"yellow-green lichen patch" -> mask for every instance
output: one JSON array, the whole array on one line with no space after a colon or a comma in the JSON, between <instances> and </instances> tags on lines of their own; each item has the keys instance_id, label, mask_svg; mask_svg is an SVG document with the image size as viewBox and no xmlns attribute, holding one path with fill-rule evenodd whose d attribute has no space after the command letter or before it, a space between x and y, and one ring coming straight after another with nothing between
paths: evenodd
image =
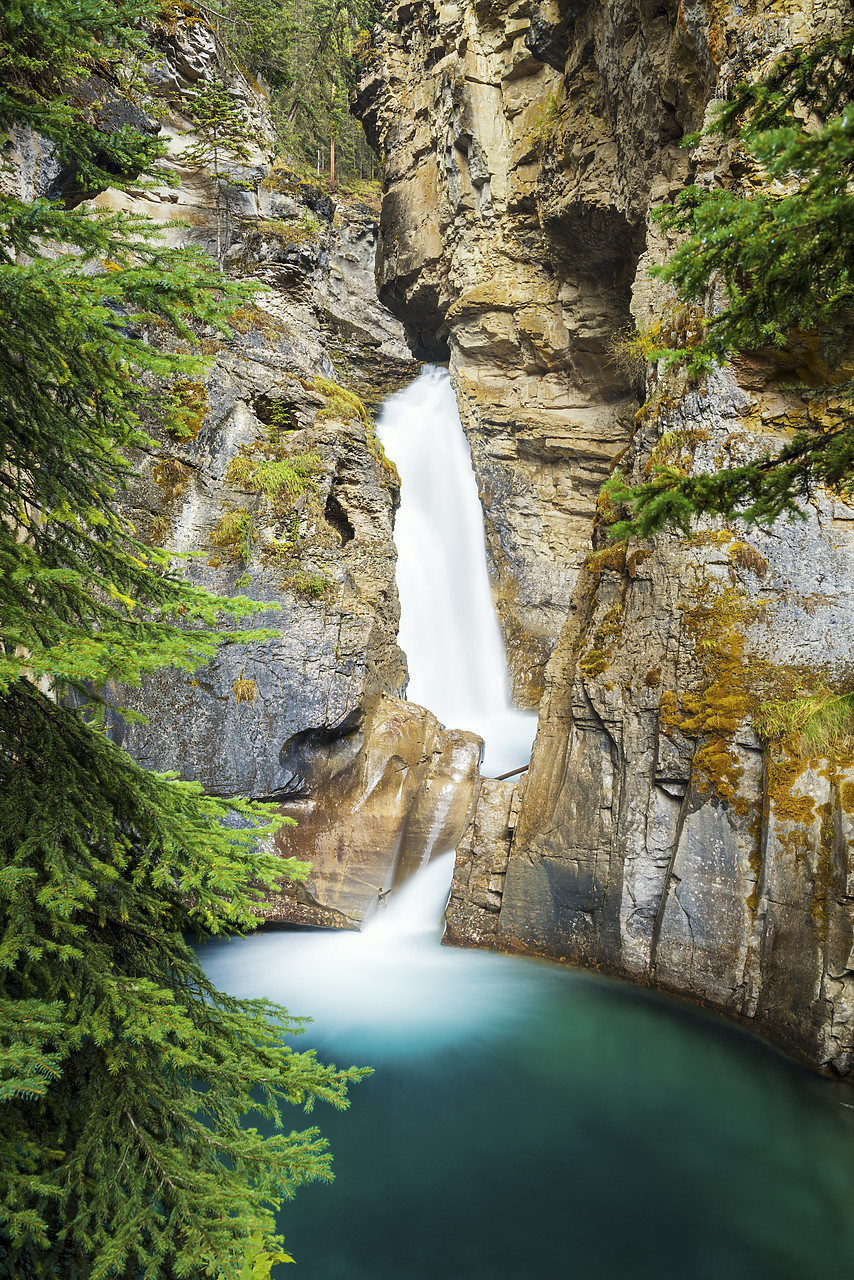
<instances>
[{"instance_id":1,"label":"yellow-green lichen patch","mask_svg":"<svg viewBox=\"0 0 854 1280\"><path fill-rule=\"evenodd\" d=\"M155 482L163 491L166 502L170 502L184 493L189 485L192 474L192 470L177 459L167 456L162 456L154 465L152 471L152 477Z\"/></svg>"},{"instance_id":2,"label":"yellow-green lichen patch","mask_svg":"<svg viewBox=\"0 0 854 1280\"><path fill-rule=\"evenodd\" d=\"M600 674L608 667L608 661L606 656L602 651L595 649L591 649L579 659L578 667L582 674L588 678L593 678Z\"/></svg>"},{"instance_id":3,"label":"yellow-green lichen patch","mask_svg":"<svg viewBox=\"0 0 854 1280\"><path fill-rule=\"evenodd\" d=\"M683 476L689 474L693 468L694 452L699 444L708 441L710 433L701 429L683 429L683 430L664 432L653 448L645 465L643 473L645 478L670 472Z\"/></svg>"},{"instance_id":4,"label":"yellow-green lichen patch","mask_svg":"<svg viewBox=\"0 0 854 1280\"><path fill-rule=\"evenodd\" d=\"M600 551L588 554L584 562L584 568L587 572L591 580L589 591L589 599L592 608L603 573L609 570L619 573L624 573L626 565L627 541L623 540L609 545Z\"/></svg>"},{"instance_id":5,"label":"yellow-green lichen patch","mask_svg":"<svg viewBox=\"0 0 854 1280\"><path fill-rule=\"evenodd\" d=\"M729 546L728 557L733 566L747 570L762 580L767 574L768 570L768 562L762 554L748 543L737 539Z\"/></svg>"},{"instance_id":6,"label":"yellow-green lichen patch","mask_svg":"<svg viewBox=\"0 0 854 1280\"><path fill-rule=\"evenodd\" d=\"M832 805L829 801L819 806L818 811L821 820L819 844L813 890L812 918L818 924L823 944L827 939L829 906L837 887L833 856L835 839Z\"/></svg>"},{"instance_id":7,"label":"yellow-green lichen patch","mask_svg":"<svg viewBox=\"0 0 854 1280\"><path fill-rule=\"evenodd\" d=\"M778 754L767 759L766 788L770 812L778 824L777 837L782 849L797 858L811 851L811 829L816 815L815 802L809 795L798 795L795 790L796 783L806 769L805 762L782 745Z\"/></svg>"},{"instance_id":8,"label":"yellow-green lichen patch","mask_svg":"<svg viewBox=\"0 0 854 1280\"><path fill-rule=\"evenodd\" d=\"M624 610L624 602L620 601L611 606L594 632L593 641L594 647L603 649L619 637L622 631Z\"/></svg>"},{"instance_id":9,"label":"yellow-green lichen patch","mask_svg":"<svg viewBox=\"0 0 854 1280\"><path fill-rule=\"evenodd\" d=\"M232 683L232 689L235 699L239 703L250 703L254 702L257 691L256 683L254 679L245 677L242 671L239 677Z\"/></svg>"},{"instance_id":10,"label":"yellow-green lichen patch","mask_svg":"<svg viewBox=\"0 0 854 1280\"><path fill-rule=\"evenodd\" d=\"M254 304L244 304L236 308L228 317L228 324L234 332L243 335L259 333L272 340L279 338L285 333L284 325L261 308Z\"/></svg>"},{"instance_id":11,"label":"yellow-green lichen patch","mask_svg":"<svg viewBox=\"0 0 854 1280\"><path fill-rule=\"evenodd\" d=\"M626 561L626 571L632 580L636 579L638 566L643 563L651 557L653 553L651 550L639 548L627 556Z\"/></svg>"},{"instance_id":12,"label":"yellow-green lichen patch","mask_svg":"<svg viewBox=\"0 0 854 1280\"><path fill-rule=\"evenodd\" d=\"M208 410L208 399L206 390L202 382L180 379L172 384L172 417L167 426L168 433L175 439L181 441L195 439L201 429L204 418Z\"/></svg>"},{"instance_id":13,"label":"yellow-green lichen patch","mask_svg":"<svg viewBox=\"0 0 854 1280\"><path fill-rule=\"evenodd\" d=\"M743 769L733 746L733 736L751 713L759 700L745 656L744 627L755 617L755 607L743 592L735 588L718 592L712 583L706 583L697 603L684 611L684 626L703 665L704 678L697 687L683 695L678 707L662 700L661 716L663 725L668 722L686 737L702 740L693 760L695 777L715 795L728 802L739 812L747 813L747 804L738 794Z\"/></svg>"},{"instance_id":14,"label":"yellow-green lichen patch","mask_svg":"<svg viewBox=\"0 0 854 1280\"><path fill-rule=\"evenodd\" d=\"M250 512L238 509L224 512L214 529L210 532L209 541L215 549L222 552L229 561L248 563L251 551L251 536L254 518ZM212 567L219 568L222 563L222 557L214 555L208 560Z\"/></svg>"}]
</instances>

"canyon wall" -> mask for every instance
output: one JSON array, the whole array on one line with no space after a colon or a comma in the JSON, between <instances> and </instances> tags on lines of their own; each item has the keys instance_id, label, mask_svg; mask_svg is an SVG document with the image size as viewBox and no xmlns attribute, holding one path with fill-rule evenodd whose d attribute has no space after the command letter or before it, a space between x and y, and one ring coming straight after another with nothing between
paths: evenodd
<instances>
[{"instance_id":1,"label":"canyon wall","mask_svg":"<svg viewBox=\"0 0 854 1280\"><path fill-rule=\"evenodd\" d=\"M271 607L253 620L270 634L258 642L227 644L199 671L163 670L132 689L107 689L117 704L143 714L142 722L113 716L109 732L143 765L197 781L210 793L273 801L299 825L285 825L275 839L280 852L313 864L308 880L267 896L263 913L271 920L354 927L396 883L430 854L437 839L453 848L464 826L475 783L481 743L473 734L446 731L429 711L405 702L406 660L396 641L399 615L392 530L400 480L375 437L372 415L383 398L418 375L400 323L377 300L374 273L378 213L350 192L331 197L275 157L264 89L243 76L202 14L188 10L165 16L152 33L148 77L160 98L156 115L145 115L105 82L97 82L99 126L108 130L129 123L168 142L159 181L98 193L91 205L149 216L171 246L201 249L248 290L226 333L200 328L192 351L206 363L170 387L182 407L183 426L167 431L152 415L150 448L135 457L136 478L122 498L124 512L144 541L168 550L173 566L218 595L242 595ZM45 140L23 131L13 139L15 165L3 174L24 200L43 195L79 208L83 193ZM212 150L196 127L195 101L217 82L226 86L241 148ZM165 329L139 327L153 345L182 343Z\"/></svg>"},{"instance_id":2,"label":"canyon wall","mask_svg":"<svg viewBox=\"0 0 854 1280\"><path fill-rule=\"evenodd\" d=\"M697 384L641 360L625 336L636 327L677 343L697 319L647 273L674 245L648 217L689 183L750 186L750 172L727 140L686 151L679 139L701 126L715 97L789 45L851 20L848 3L753 6L710 0L617 0L605 6L582 0L432 0L393 5L393 30L377 30L355 106L387 162L377 273L380 297L403 321L416 354L449 362L480 483L494 586L519 703L540 706L540 726L529 773L522 784L479 782L477 807L459 849L446 939L580 962L680 993L741 1019L824 1072L849 1073L854 1043L854 856L854 762L847 754L810 760L786 741L771 746L758 738L752 722L759 703L824 688L850 689L854 507L819 492L805 505L805 519L760 531L712 520L688 538L667 535L643 544L608 539L615 514L598 489L615 465L637 481L658 461L705 471L758 456L794 427L829 425L839 409L831 397L807 400L791 383L820 386L842 375L851 344L802 337L783 352L756 352Z\"/></svg>"}]
</instances>

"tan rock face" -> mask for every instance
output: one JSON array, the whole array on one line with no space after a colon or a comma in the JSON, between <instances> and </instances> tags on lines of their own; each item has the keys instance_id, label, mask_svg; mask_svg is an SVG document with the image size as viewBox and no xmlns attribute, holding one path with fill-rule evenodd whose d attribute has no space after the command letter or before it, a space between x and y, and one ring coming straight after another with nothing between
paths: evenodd
<instances>
[{"instance_id":1,"label":"tan rock face","mask_svg":"<svg viewBox=\"0 0 854 1280\"><path fill-rule=\"evenodd\" d=\"M615 365L608 345L613 332L628 323L632 276L643 241L650 168L679 168L677 138L699 123L714 76L699 10L675 30L631 3L608 6L608 15L519 0L514 4L397 6L399 36L389 36L359 98L365 121L385 147L387 173L378 264L379 296L406 322L417 355L449 361L484 500L488 544L517 699L535 706L542 692L544 666L562 627L588 540L597 492L613 459L627 444L637 400L631 383Z\"/></svg>"},{"instance_id":2,"label":"tan rock face","mask_svg":"<svg viewBox=\"0 0 854 1280\"><path fill-rule=\"evenodd\" d=\"M299 733L282 746L281 763L286 780L283 790L295 796L281 810L299 825L281 828L276 845L285 857L295 857L313 863L308 881L271 898L264 913L271 919L355 927L378 900L434 857L455 847L466 824L478 771L481 740L469 733L443 730L433 714L410 703L383 695L336 727Z\"/></svg>"},{"instance_id":3,"label":"tan rock face","mask_svg":"<svg viewBox=\"0 0 854 1280\"><path fill-rule=\"evenodd\" d=\"M615 515L596 498L615 459L638 481L658 461L708 471L773 449L775 434L821 419L821 408L784 389L797 369L821 381L820 350L807 334L787 354L759 353L697 386L624 359L618 334L631 322L677 329L687 321L646 268L664 260L673 246L648 220L650 205L672 199L688 181L732 186L738 171L724 142L684 153L678 138L702 125L709 101L771 53L845 21L843 7L804 0L781 11L722 4L476 3L456 5L404 5L363 86L362 110L389 158L379 277L382 293L426 354L448 356L484 499L488 543L518 691L543 694L537 742L523 795L486 783L460 847L448 922L448 940L573 959L680 992L741 1018L822 1070L847 1074L854 1064L854 1008L850 758L803 759L793 744L765 747L751 724L759 703L816 687L851 688L853 508L818 494L807 507L807 521L760 532L712 523L687 541L670 535L643 546L609 544L606 527Z\"/></svg>"}]
</instances>

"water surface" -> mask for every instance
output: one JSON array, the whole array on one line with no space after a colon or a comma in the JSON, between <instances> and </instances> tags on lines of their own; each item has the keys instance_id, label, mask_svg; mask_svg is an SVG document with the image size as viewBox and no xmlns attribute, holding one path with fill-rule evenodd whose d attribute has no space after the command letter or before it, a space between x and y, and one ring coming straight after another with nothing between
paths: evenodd
<instances>
[{"instance_id":1,"label":"water surface","mask_svg":"<svg viewBox=\"0 0 854 1280\"><path fill-rule=\"evenodd\" d=\"M425 915L400 913L361 935L271 933L204 949L206 968L219 984L239 994L267 995L317 1020L299 1042L342 1064L372 1063L376 1073L353 1089L350 1111L314 1113L334 1150L336 1182L303 1188L281 1214L288 1249L294 1254L303 1280L555 1280L822 1280L854 1274L854 1112L838 1104L847 1094L794 1065L747 1034L671 1000L599 977L514 958L440 948L426 921L449 870L433 863L409 900L424 894Z\"/></svg>"}]
</instances>

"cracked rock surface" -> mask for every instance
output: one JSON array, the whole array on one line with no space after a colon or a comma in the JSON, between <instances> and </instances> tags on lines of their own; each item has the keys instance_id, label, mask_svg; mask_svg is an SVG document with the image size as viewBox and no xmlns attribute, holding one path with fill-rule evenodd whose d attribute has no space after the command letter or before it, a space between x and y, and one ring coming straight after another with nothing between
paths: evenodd
<instances>
[{"instance_id":1,"label":"cracked rock surface","mask_svg":"<svg viewBox=\"0 0 854 1280\"><path fill-rule=\"evenodd\" d=\"M377 444L370 415L382 400L418 374L400 324L377 298L373 269L378 225L370 208L330 197L275 166L265 96L237 70L203 17L177 15L154 32L150 77L164 99L161 119L150 126L169 142L165 165L179 184L98 193L94 206L146 214L161 226L168 244L196 246L218 258L229 275L259 284L259 291L233 315L231 335L199 333L208 371L174 384L188 415L181 438L147 422L156 446L136 458L137 478L123 498L124 509L143 540L166 549L193 579L220 595L245 595L271 606L252 623L277 633L257 643L224 645L214 659L193 674L163 670L134 689L113 690L117 703L145 713L147 724L112 719L111 733L142 765L198 781L210 793L272 800L301 818L300 828L283 828L279 848L313 863L310 882L269 895L263 912L272 919L355 927L378 898L435 852L454 847L467 818L481 745L472 735L445 732L429 712L402 700L408 669L396 639L399 616L392 531L400 480ZM254 138L246 159L223 175L185 159L194 142L192 96L213 73L224 81ZM2 177L24 199L47 195L78 204L80 195L44 140L20 130L9 140L16 163ZM284 468L290 483L266 491L252 479L260 464ZM127 117L127 105L114 95L102 103L106 127ZM156 329L143 335L152 343L174 341ZM345 394L356 387L368 412Z\"/></svg>"},{"instance_id":2,"label":"cracked rock surface","mask_svg":"<svg viewBox=\"0 0 854 1280\"><path fill-rule=\"evenodd\" d=\"M611 542L607 529L618 516L597 495L610 467L618 465L637 483L658 462L690 471L712 470L762 454L786 431L833 421L833 403L800 396L790 386L806 367L815 388L851 365L851 336L836 333L832 357L819 340L743 358L698 385L626 357L619 335L656 324L678 344L691 321L646 269L665 260L674 245L647 216L694 180L722 187L750 181L725 139L685 152L678 140L703 125L710 102L775 51L845 23L848 6L802 0L783 6L681 3L498 0L394 5L395 32L376 33L357 108L388 160L378 273L381 297L402 320L419 354L449 361L480 484L496 595L519 700L540 704L539 733L525 784L483 782L460 846L448 917L448 940L581 962L691 997L746 1022L819 1070L847 1075L854 1065L854 758L838 749L831 758L809 758L791 741L761 741L752 725L759 704L823 687L852 688L854 507L817 492L803 520L760 531L709 521L688 540L670 534L644 544Z\"/></svg>"}]
</instances>

